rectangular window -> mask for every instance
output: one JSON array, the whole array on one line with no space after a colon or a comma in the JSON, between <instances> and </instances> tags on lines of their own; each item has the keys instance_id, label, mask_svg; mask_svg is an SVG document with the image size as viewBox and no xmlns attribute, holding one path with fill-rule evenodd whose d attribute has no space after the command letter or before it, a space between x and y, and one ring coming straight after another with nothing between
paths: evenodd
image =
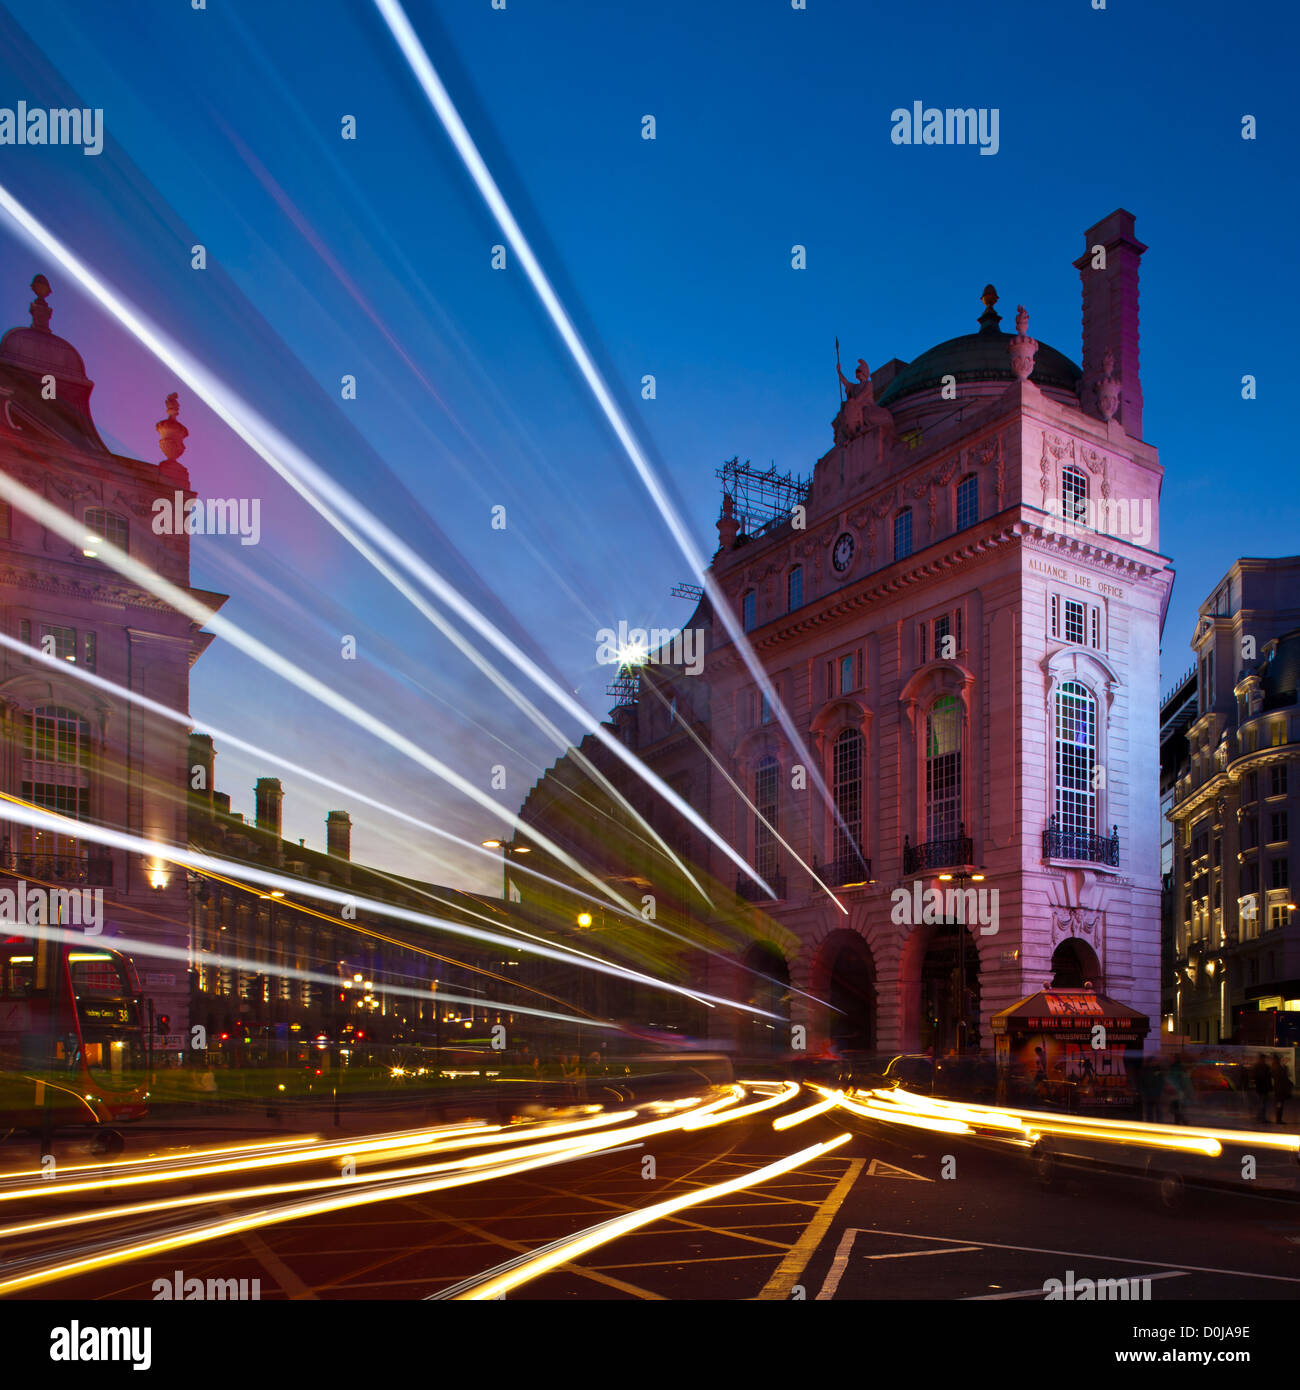
<instances>
[{"instance_id":1,"label":"rectangular window","mask_svg":"<svg viewBox=\"0 0 1300 1390\"><path fill-rule=\"evenodd\" d=\"M788 609L792 612L803 606L803 572L801 566L796 566L790 573L788 583Z\"/></svg>"},{"instance_id":2,"label":"rectangular window","mask_svg":"<svg viewBox=\"0 0 1300 1390\"><path fill-rule=\"evenodd\" d=\"M908 557L912 554L913 544L912 511L908 508L899 513L895 518L894 529L894 557L896 561Z\"/></svg>"},{"instance_id":3,"label":"rectangular window","mask_svg":"<svg viewBox=\"0 0 1300 1390\"><path fill-rule=\"evenodd\" d=\"M32 625L30 619L21 619L19 623L19 640L23 645L32 646ZM24 657L23 660L24 664L30 665L30 658Z\"/></svg>"},{"instance_id":4,"label":"rectangular window","mask_svg":"<svg viewBox=\"0 0 1300 1390\"><path fill-rule=\"evenodd\" d=\"M929 660L927 626L926 622L920 622L917 629L918 633L918 664L924 664Z\"/></svg>"},{"instance_id":5,"label":"rectangular window","mask_svg":"<svg viewBox=\"0 0 1300 1390\"><path fill-rule=\"evenodd\" d=\"M855 687L855 658L853 653L841 657L839 662L840 680L839 693L844 694L851 692Z\"/></svg>"},{"instance_id":6,"label":"rectangular window","mask_svg":"<svg viewBox=\"0 0 1300 1390\"><path fill-rule=\"evenodd\" d=\"M1286 811L1272 813L1271 819L1271 833L1270 842L1275 843L1287 842L1288 836L1288 816Z\"/></svg>"},{"instance_id":7,"label":"rectangular window","mask_svg":"<svg viewBox=\"0 0 1300 1390\"><path fill-rule=\"evenodd\" d=\"M1274 904L1270 906L1269 919L1269 930L1282 930L1286 924L1287 910L1285 904Z\"/></svg>"},{"instance_id":8,"label":"rectangular window","mask_svg":"<svg viewBox=\"0 0 1300 1390\"><path fill-rule=\"evenodd\" d=\"M77 658L77 635L75 629L51 624L42 624L40 648L44 654L63 660L75 662Z\"/></svg>"},{"instance_id":9,"label":"rectangular window","mask_svg":"<svg viewBox=\"0 0 1300 1390\"><path fill-rule=\"evenodd\" d=\"M934 620L934 651L935 659L951 659L955 654L955 644L949 641L951 634L951 622L948 614L942 614Z\"/></svg>"},{"instance_id":10,"label":"rectangular window","mask_svg":"<svg viewBox=\"0 0 1300 1390\"><path fill-rule=\"evenodd\" d=\"M82 662L88 670L94 671L96 667L97 655L97 638L94 632L84 632L82 640Z\"/></svg>"},{"instance_id":11,"label":"rectangular window","mask_svg":"<svg viewBox=\"0 0 1300 1390\"><path fill-rule=\"evenodd\" d=\"M1276 747L1284 746L1286 742L1286 726L1284 721L1276 721L1271 726L1271 746Z\"/></svg>"},{"instance_id":12,"label":"rectangular window","mask_svg":"<svg viewBox=\"0 0 1300 1390\"><path fill-rule=\"evenodd\" d=\"M745 593L743 597L743 625L746 632L751 630L755 627L756 613L756 596L755 591L751 590Z\"/></svg>"},{"instance_id":13,"label":"rectangular window","mask_svg":"<svg viewBox=\"0 0 1300 1390\"><path fill-rule=\"evenodd\" d=\"M1257 774L1253 772L1248 774L1246 781L1246 802L1253 802L1257 800L1258 796L1258 781Z\"/></svg>"},{"instance_id":14,"label":"rectangular window","mask_svg":"<svg viewBox=\"0 0 1300 1390\"><path fill-rule=\"evenodd\" d=\"M964 650L963 631L963 611L959 606L954 612L954 630L956 641L956 648L958 652Z\"/></svg>"},{"instance_id":15,"label":"rectangular window","mask_svg":"<svg viewBox=\"0 0 1300 1390\"><path fill-rule=\"evenodd\" d=\"M1271 796L1285 795L1288 790L1287 774L1288 770L1286 764L1279 764L1271 768ZM1252 774L1252 782L1255 774Z\"/></svg>"},{"instance_id":16,"label":"rectangular window","mask_svg":"<svg viewBox=\"0 0 1300 1390\"><path fill-rule=\"evenodd\" d=\"M959 484L957 490L957 529L961 530L978 523L978 479L976 475L970 475Z\"/></svg>"},{"instance_id":17,"label":"rectangular window","mask_svg":"<svg viewBox=\"0 0 1300 1390\"><path fill-rule=\"evenodd\" d=\"M1060 597L1054 593L1050 597L1050 630L1052 638L1060 638Z\"/></svg>"},{"instance_id":18,"label":"rectangular window","mask_svg":"<svg viewBox=\"0 0 1300 1390\"><path fill-rule=\"evenodd\" d=\"M1091 646L1095 649L1100 649L1101 645L1100 634L1100 610L1094 606L1090 611L1090 636Z\"/></svg>"},{"instance_id":19,"label":"rectangular window","mask_svg":"<svg viewBox=\"0 0 1300 1390\"><path fill-rule=\"evenodd\" d=\"M760 699L760 722L764 724L772 723L772 708L770 700L766 693L762 693Z\"/></svg>"},{"instance_id":20,"label":"rectangular window","mask_svg":"<svg viewBox=\"0 0 1300 1390\"><path fill-rule=\"evenodd\" d=\"M1065 641L1082 644L1085 640L1085 606L1081 603L1067 599L1064 604L1065 612Z\"/></svg>"},{"instance_id":21,"label":"rectangular window","mask_svg":"<svg viewBox=\"0 0 1300 1390\"><path fill-rule=\"evenodd\" d=\"M1285 858L1278 858L1271 861L1271 886L1275 889L1284 889L1289 887L1289 861Z\"/></svg>"},{"instance_id":22,"label":"rectangular window","mask_svg":"<svg viewBox=\"0 0 1300 1390\"><path fill-rule=\"evenodd\" d=\"M1063 515L1065 520L1083 525L1087 524L1088 485L1086 477L1075 468L1067 468L1063 471L1062 482Z\"/></svg>"}]
</instances>

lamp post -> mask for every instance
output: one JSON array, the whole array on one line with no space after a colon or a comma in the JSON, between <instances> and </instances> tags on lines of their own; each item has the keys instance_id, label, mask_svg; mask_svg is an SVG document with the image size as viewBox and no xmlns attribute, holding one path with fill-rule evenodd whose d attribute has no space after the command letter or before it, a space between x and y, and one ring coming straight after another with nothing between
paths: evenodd
<instances>
[{"instance_id":1,"label":"lamp post","mask_svg":"<svg viewBox=\"0 0 1300 1390\"><path fill-rule=\"evenodd\" d=\"M486 848L499 850L502 854L503 880L502 899L508 898L509 875L508 870L509 855L524 855L531 852L531 847L516 840L504 840L496 838L482 840L481 845Z\"/></svg>"},{"instance_id":2,"label":"lamp post","mask_svg":"<svg viewBox=\"0 0 1300 1390\"><path fill-rule=\"evenodd\" d=\"M960 919L965 916L964 912L959 914L957 925L958 935L958 965L957 1044L956 1051L959 1056L965 1055L968 1029L967 1006L966 946L966 923ZM962 885L968 882L984 882L985 876L982 870L964 867L952 872L941 873L939 877L942 882L957 882L959 894L964 891Z\"/></svg>"}]
</instances>

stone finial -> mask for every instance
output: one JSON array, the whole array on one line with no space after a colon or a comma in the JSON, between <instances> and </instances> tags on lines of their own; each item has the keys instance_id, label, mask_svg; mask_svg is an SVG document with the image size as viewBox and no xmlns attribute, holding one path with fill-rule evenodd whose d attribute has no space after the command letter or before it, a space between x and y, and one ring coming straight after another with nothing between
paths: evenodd
<instances>
[{"instance_id":1,"label":"stone finial","mask_svg":"<svg viewBox=\"0 0 1300 1390\"><path fill-rule=\"evenodd\" d=\"M160 438L162 451L165 459L173 463L177 462L186 447L184 441L190 431L178 420L179 408L178 394L174 392L167 396L166 403L167 417L155 424Z\"/></svg>"},{"instance_id":2,"label":"stone finial","mask_svg":"<svg viewBox=\"0 0 1300 1390\"><path fill-rule=\"evenodd\" d=\"M739 533L740 527L734 512L734 500L731 494L724 492L722 510L717 526L720 543L723 548L730 548L734 543Z\"/></svg>"},{"instance_id":3,"label":"stone finial","mask_svg":"<svg viewBox=\"0 0 1300 1390\"><path fill-rule=\"evenodd\" d=\"M978 319L981 326L981 332L990 333L997 332L1001 317L996 311L994 307L999 297L995 288L992 284L987 284L980 299L985 304L985 311Z\"/></svg>"},{"instance_id":4,"label":"stone finial","mask_svg":"<svg viewBox=\"0 0 1300 1390\"><path fill-rule=\"evenodd\" d=\"M32 327L40 331L49 332L49 324L52 312L51 307L45 302L51 291L51 287L46 277L42 274L36 274L33 279L30 286L36 296L29 307L32 323Z\"/></svg>"},{"instance_id":5,"label":"stone finial","mask_svg":"<svg viewBox=\"0 0 1300 1390\"><path fill-rule=\"evenodd\" d=\"M1027 334L1029 316L1023 305L1018 305L1016 319L1017 335L1010 340L1009 349L1013 373L1022 382L1029 380L1033 370L1036 354L1039 346L1038 342Z\"/></svg>"},{"instance_id":6,"label":"stone finial","mask_svg":"<svg viewBox=\"0 0 1300 1390\"><path fill-rule=\"evenodd\" d=\"M1108 345L1103 357L1103 376L1097 385L1098 409L1102 419L1107 422L1113 419L1119 407L1121 398L1121 387L1114 375L1115 363L1113 351Z\"/></svg>"}]
</instances>

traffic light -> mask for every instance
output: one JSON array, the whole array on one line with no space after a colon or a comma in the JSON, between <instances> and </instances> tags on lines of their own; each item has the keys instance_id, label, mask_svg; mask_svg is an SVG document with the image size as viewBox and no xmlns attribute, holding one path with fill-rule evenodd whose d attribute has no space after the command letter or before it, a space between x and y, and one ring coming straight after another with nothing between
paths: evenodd
<instances>
[{"instance_id":1,"label":"traffic light","mask_svg":"<svg viewBox=\"0 0 1300 1390\"><path fill-rule=\"evenodd\" d=\"M169 1015L163 1014L159 1014L156 1018L156 1028L159 1036L166 1036L170 1030L169 1027L170 1022Z\"/></svg>"}]
</instances>

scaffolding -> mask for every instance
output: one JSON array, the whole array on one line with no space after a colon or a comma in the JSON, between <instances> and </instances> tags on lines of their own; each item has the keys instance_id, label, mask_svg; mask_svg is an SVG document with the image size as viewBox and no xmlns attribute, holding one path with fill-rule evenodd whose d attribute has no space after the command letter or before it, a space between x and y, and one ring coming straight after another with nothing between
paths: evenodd
<instances>
[{"instance_id":1,"label":"scaffolding","mask_svg":"<svg viewBox=\"0 0 1300 1390\"><path fill-rule=\"evenodd\" d=\"M615 698L615 708L630 707L638 704L640 679L636 667L622 667L616 679L606 687L606 694Z\"/></svg>"},{"instance_id":2,"label":"scaffolding","mask_svg":"<svg viewBox=\"0 0 1300 1390\"><path fill-rule=\"evenodd\" d=\"M703 598L704 590L702 586L686 582L679 582L672 587L669 594L675 598L686 599L697 603Z\"/></svg>"},{"instance_id":3,"label":"scaffolding","mask_svg":"<svg viewBox=\"0 0 1300 1390\"><path fill-rule=\"evenodd\" d=\"M788 473L778 473L774 463L766 470L755 468L748 459L742 464L736 456L715 472L723 486L724 493L732 498L736 517L742 533L752 536L788 518L794 507L806 501L811 479Z\"/></svg>"}]
</instances>

